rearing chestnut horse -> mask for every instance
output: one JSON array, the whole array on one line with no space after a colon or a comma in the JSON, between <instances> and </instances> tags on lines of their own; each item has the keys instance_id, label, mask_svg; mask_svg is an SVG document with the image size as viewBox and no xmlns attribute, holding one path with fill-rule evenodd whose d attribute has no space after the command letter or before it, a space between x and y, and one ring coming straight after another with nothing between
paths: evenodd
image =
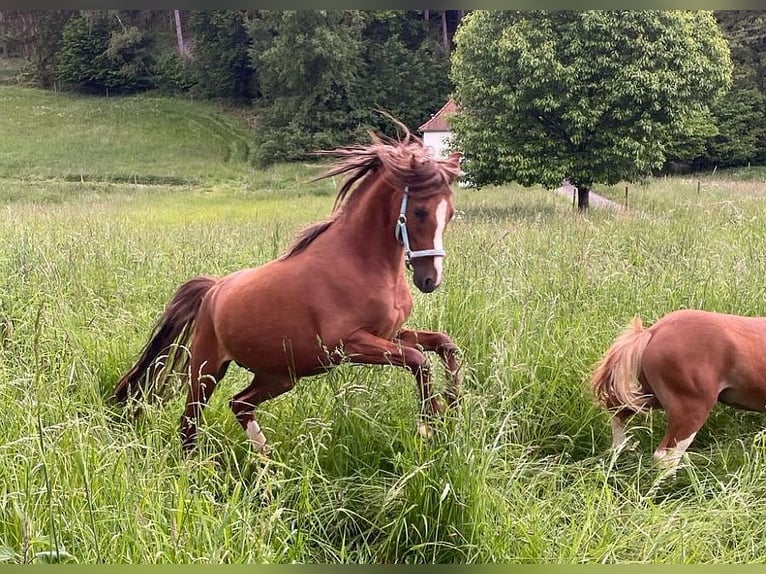
<instances>
[{"instance_id":1,"label":"rearing chestnut horse","mask_svg":"<svg viewBox=\"0 0 766 574\"><path fill-rule=\"evenodd\" d=\"M421 404L420 434L431 434L425 419L442 411L441 404L432 392L428 361L422 351L437 352L451 377L444 395L450 407L455 405L460 381L456 345L445 333L402 329L414 305L405 274L405 261L413 268L413 282L424 294L434 291L442 282L443 232L455 213L451 186L459 172L459 153L444 160L433 159L420 140L398 123L405 133L398 140L371 135L372 144L319 152L337 159L335 165L316 180L338 175L346 175L336 197L332 218L307 228L283 256L258 267L241 270L221 278L202 276L187 281L176 291L133 368L115 385L114 400L124 403L132 396L144 396L174 368L189 372L188 394L181 422L181 440L186 451L194 447L200 415L232 360L253 373L252 383L230 400L231 409L257 451L265 451L266 439L253 415L254 407L291 389L300 377L319 374L343 361L372 365L392 365L407 368L416 378ZM187 354L177 350L190 342Z\"/></svg>"}]
</instances>

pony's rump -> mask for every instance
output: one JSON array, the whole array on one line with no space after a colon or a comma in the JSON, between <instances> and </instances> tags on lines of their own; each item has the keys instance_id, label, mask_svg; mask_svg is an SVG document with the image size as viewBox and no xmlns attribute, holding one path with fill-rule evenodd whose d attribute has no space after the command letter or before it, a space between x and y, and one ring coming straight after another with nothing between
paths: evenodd
<instances>
[{"instance_id":1,"label":"pony's rump","mask_svg":"<svg viewBox=\"0 0 766 574\"><path fill-rule=\"evenodd\" d=\"M655 460L666 471L673 471L718 402L737 408L764 412L766 403L766 317L737 315L694 309L682 309L666 314L645 331L637 317L629 328L616 339L595 369L590 383L591 389L597 400L614 414L611 420L613 450L626 443L625 423L632 414L657 408L665 411L667 422L665 433L654 453Z\"/></svg>"},{"instance_id":2,"label":"pony's rump","mask_svg":"<svg viewBox=\"0 0 766 574\"><path fill-rule=\"evenodd\" d=\"M590 388L597 401L606 408L613 411L624 411L635 413L645 410L653 397L642 386L639 381L643 354L652 336L651 330L645 330L640 319L637 315L622 334L618 336L596 367L590 382Z\"/></svg>"}]
</instances>

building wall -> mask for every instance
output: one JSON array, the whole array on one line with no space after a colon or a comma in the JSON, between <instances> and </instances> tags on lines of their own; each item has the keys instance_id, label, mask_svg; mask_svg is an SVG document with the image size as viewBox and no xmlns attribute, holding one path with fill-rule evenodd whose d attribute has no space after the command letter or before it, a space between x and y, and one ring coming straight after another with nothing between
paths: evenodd
<instances>
[{"instance_id":1,"label":"building wall","mask_svg":"<svg viewBox=\"0 0 766 574\"><path fill-rule=\"evenodd\" d=\"M425 146L432 149L433 156L440 159L444 159L448 156L447 149L449 140L451 136L451 132L447 131L434 131L432 132L425 132L423 135L423 142Z\"/></svg>"}]
</instances>

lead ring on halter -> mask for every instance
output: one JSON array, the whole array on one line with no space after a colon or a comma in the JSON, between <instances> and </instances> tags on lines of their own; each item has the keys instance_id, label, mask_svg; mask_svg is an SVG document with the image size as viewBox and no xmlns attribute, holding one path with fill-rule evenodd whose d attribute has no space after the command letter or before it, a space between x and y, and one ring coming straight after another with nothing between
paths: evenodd
<instances>
[{"instance_id":1,"label":"lead ring on halter","mask_svg":"<svg viewBox=\"0 0 766 574\"><path fill-rule=\"evenodd\" d=\"M446 257L446 251L441 248L435 248L423 250L411 251L406 224L407 223L406 210L408 199L409 187L405 186L404 188L400 211L395 229L395 237L404 248L405 261L409 267L411 259L426 257Z\"/></svg>"}]
</instances>

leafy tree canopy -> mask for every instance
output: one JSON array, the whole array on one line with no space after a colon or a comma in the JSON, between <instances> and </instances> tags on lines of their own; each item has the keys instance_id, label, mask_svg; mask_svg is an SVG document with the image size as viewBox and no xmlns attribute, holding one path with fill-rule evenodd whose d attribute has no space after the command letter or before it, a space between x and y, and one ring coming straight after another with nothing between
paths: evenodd
<instances>
[{"instance_id":1,"label":"leafy tree canopy","mask_svg":"<svg viewBox=\"0 0 766 574\"><path fill-rule=\"evenodd\" d=\"M467 16L456 35L451 71L460 113L453 120L456 146L464 152L464 168L476 185L517 181L525 185L541 184L549 188L558 186L565 177L586 191L594 183L612 184L622 181L636 181L663 165L667 151L674 142L698 134L706 138L715 131L708 106L730 87L732 68L728 45L711 11L474 11Z\"/></svg>"}]
</instances>

